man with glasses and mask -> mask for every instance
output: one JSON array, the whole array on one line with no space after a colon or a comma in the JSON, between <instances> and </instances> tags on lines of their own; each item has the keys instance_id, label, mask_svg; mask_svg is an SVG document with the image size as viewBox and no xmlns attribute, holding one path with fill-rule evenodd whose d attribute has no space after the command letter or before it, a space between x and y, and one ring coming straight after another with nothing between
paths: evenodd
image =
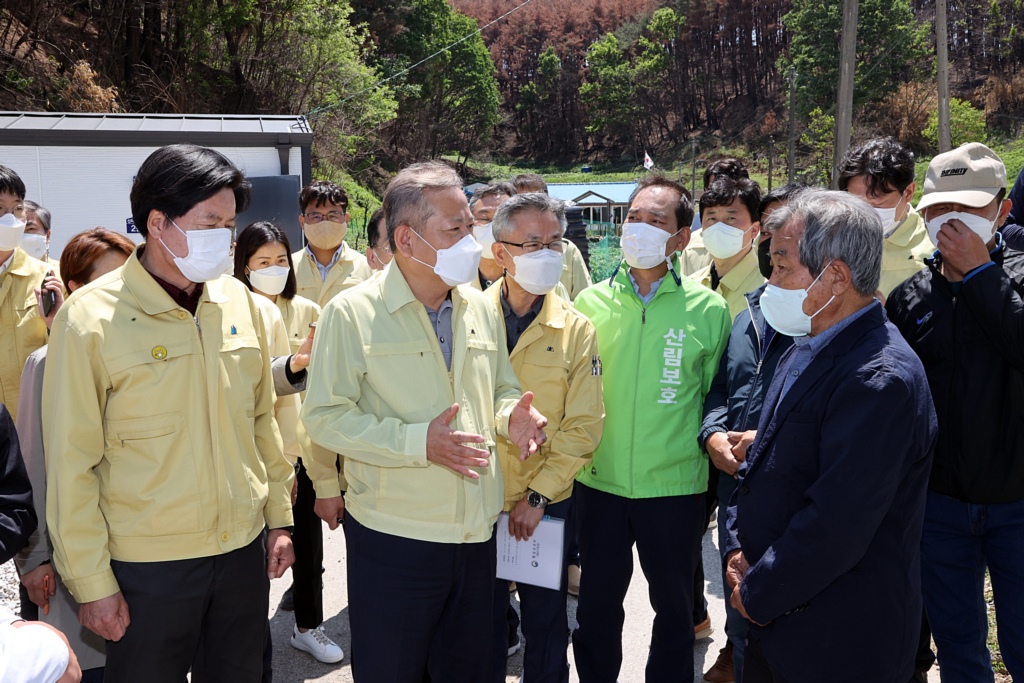
<instances>
[{"instance_id":1,"label":"man with glasses and mask","mask_svg":"<svg viewBox=\"0 0 1024 683\"><path fill-rule=\"evenodd\" d=\"M47 517L57 570L80 607L79 622L107 641L106 682L181 683L191 669L192 681L261 681L270 578L279 578L294 560L290 536L293 469L284 456L281 436L273 416L274 392L265 333L257 307L241 281L221 276L229 262L235 216L248 202L250 187L239 169L218 151L193 145L173 145L155 150L139 168L130 194L133 217L145 241L122 267L81 289L57 312L43 385L43 431L47 465Z\"/></svg>"},{"instance_id":2,"label":"man with glasses and mask","mask_svg":"<svg viewBox=\"0 0 1024 683\"><path fill-rule=\"evenodd\" d=\"M26 187L18 174L6 166L0 166L0 325L2 344L0 348L0 403L6 405L14 420L17 416L17 409L20 392L20 376L29 355L47 343L47 325L36 290L40 289L50 270L47 264L31 256L20 248L27 222L25 199ZM49 276L50 281L58 281L56 276Z\"/></svg>"},{"instance_id":3,"label":"man with glasses and mask","mask_svg":"<svg viewBox=\"0 0 1024 683\"><path fill-rule=\"evenodd\" d=\"M299 220L307 246L292 254L298 289L297 294L315 302L322 308L337 294L370 278L373 272L364 256L347 245L345 238L347 233L349 216L347 210L349 200L343 188L330 181L314 181L302 189L299 197L300 213Z\"/></svg>"},{"instance_id":4,"label":"man with glasses and mask","mask_svg":"<svg viewBox=\"0 0 1024 683\"><path fill-rule=\"evenodd\" d=\"M838 188L862 199L871 206L883 224L884 246L879 290L886 297L899 284L925 267L925 259L932 255L934 247L928 239L924 222L911 203L916 190L914 154L892 137L871 140L849 151L839 165Z\"/></svg>"},{"instance_id":5,"label":"man with glasses and mask","mask_svg":"<svg viewBox=\"0 0 1024 683\"><path fill-rule=\"evenodd\" d=\"M705 519L708 462L697 443L704 398L710 387L729 334L731 318L723 297L678 273L678 252L687 247L693 208L680 184L655 176L642 180L632 195L621 240L624 262L607 281L594 284L575 299L574 306L594 323L601 352L606 415L603 438L590 463L579 475L576 495L580 524L579 540L583 567L577 616L579 626L572 638L581 683L614 680L622 666L623 601L633 572L633 545L637 548L656 614L646 672L646 681L693 681L693 583Z\"/></svg>"},{"instance_id":6,"label":"man with glasses and mask","mask_svg":"<svg viewBox=\"0 0 1024 683\"><path fill-rule=\"evenodd\" d=\"M544 445L546 419L532 407L532 393L522 393L509 360L500 313L484 294L466 286L477 274L481 248L472 235L473 220L457 173L445 164L430 161L405 168L388 184L383 203L394 260L384 275L329 301L320 318L310 366L318 369L311 377L301 416L312 441L344 456L348 487L343 506L337 476L315 481L317 514L336 530L344 509L354 677L363 683L422 683L426 676L435 681L485 681L491 674L492 597L496 570L495 524L503 504L502 478L496 455L496 438L505 437L525 459Z\"/></svg>"},{"instance_id":7,"label":"man with glasses and mask","mask_svg":"<svg viewBox=\"0 0 1024 683\"><path fill-rule=\"evenodd\" d=\"M539 192L516 195L501 205L493 217L494 244L492 250L494 260L506 275L485 292L503 316L506 342L513 368L524 389L533 392L538 409L548 418L548 441L538 454L522 462L518 448L499 436L497 449L505 483L504 503L511 535L522 540L530 539L543 517L564 520L563 558L568 551L574 526L571 497L576 474L588 463L601 437L604 415L600 363L594 326L573 308L566 297L551 295L560 284L566 220L563 203ZM518 583L523 633L529 645L524 656L524 677L534 681L568 681L566 600L569 576L566 569L556 590ZM509 605L508 581L497 580L494 593L494 682L505 683L508 644L519 640L510 636L505 615Z\"/></svg>"}]
</instances>

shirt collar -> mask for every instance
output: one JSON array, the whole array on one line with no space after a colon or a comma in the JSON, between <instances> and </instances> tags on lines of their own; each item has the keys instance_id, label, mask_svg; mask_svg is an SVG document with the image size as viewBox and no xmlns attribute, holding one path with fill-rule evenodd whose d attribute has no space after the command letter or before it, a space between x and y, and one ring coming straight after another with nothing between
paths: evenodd
<instances>
[{"instance_id":1,"label":"shirt collar","mask_svg":"<svg viewBox=\"0 0 1024 683\"><path fill-rule=\"evenodd\" d=\"M759 270L756 249L752 247L739 263L738 263L723 276L721 276L720 283L721 286L731 292L735 292L743 288L745 282L754 272Z\"/></svg>"},{"instance_id":2,"label":"shirt collar","mask_svg":"<svg viewBox=\"0 0 1024 683\"><path fill-rule=\"evenodd\" d=\"M347 257L346 249L347 243L343 240L336 251L334 253L330 262L327 267L328 268L333 267L340 259ZM308 244L305 247L306 254L316 263L320 263L316 259Z\"/></svg>"},{"instance_id":3,"label":"shirt collar","mask_svg":"<svg viewBox=\"0 0 1024 683\"><path fill-rule=\"evenodd\" d=\"M872 302L862 308L836 323L818 335L793 339L797 346L801 346L810 352L812 357L816 356L836 337L856 320L864 315L875 306L882 305L876 300L872 300Z\"/></svg>"},{"instance_id":4,"label":"shirt collar","mask_svg":"<svg viewBox=\"0 0 1024 683\"><path fill-rule=\"evenodd\" d=\"M908 206L908 212L903 222L892 234L885 238L887 242L899 247L907 247L916 233L920 230L923 220L921 216L912 206Z\"/></svg>"},{"instance_id":5,"label":"shirt collar","mask_svg":"<svg viewBox=\"0 0 1024 683\"><path fill-rule=\"evenodd\" d=\"M12 252L10 256L0 265L0 276L4 275L8 271L14 260L15 252Z\"/></svg>"}]
</instances>

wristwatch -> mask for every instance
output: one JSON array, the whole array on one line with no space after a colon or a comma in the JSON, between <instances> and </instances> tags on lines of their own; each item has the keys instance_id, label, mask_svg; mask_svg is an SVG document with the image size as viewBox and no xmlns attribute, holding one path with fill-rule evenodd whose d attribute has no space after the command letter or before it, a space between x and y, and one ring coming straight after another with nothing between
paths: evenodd
<instances>
[{"instance_id":1,"label":"wristwatch","mask_svg":"<svg viewBox=\"0 0 1024 683\"><path fill-rule=\"evenodd\" d=\"M544 509L549 502L549 499L537 492L530 489L527 498L527 502L530 507Z\"/></svg>"}]
</instances>

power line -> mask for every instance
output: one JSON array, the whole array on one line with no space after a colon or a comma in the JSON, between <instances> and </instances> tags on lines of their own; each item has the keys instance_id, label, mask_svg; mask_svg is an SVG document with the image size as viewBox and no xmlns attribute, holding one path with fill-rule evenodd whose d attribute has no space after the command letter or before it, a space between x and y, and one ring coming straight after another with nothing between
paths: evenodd
<instances>
[{"instance_id":1,"label":"power line","mask_svg":"<svg viewBox=\"0 0 1024 683\"><path fill-rule=\"evenodd\" d=\"M316 108L310 111L306 116L311 117L337 107L354 98L378 87L398 77L407 73L458 45L468 39L480 33L491 26L509 16L531 2L533 0L525 0L522 3L488 23L416 63L353 94L333 104Z\"/></svg>"}]
</instances>

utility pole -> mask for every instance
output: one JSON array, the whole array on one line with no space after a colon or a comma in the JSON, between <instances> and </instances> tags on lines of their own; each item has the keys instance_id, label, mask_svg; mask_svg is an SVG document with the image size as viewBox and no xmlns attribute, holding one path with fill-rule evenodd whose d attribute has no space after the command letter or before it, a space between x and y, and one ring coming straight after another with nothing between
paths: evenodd
<instances>
[{"instance_id":1,"label":"utility pole","mask_svg":"<svg viewBox=\"0 0 1024 683\"><path fill-rule=\"evenodd\" d=\"M935 19L938 90L938 111L939 149L940 153L948 151L952 148L951 142L949 78L947 5L946 0L936 0L936 15Z\"/></svg>"},{"instance_id":2,"label":"utility pole","mask_svg":"<svg viewBox=\"0 0 1024 683\"><path fill-rule=\"evenodd\" d=\"M696 200L696 169L697 165L696 142L696 138L691 138L692 175L691 182L691 200Z\"/></svg>"},{"instance_id":3,"label":"utility pole","mask_svg":"<svg viewBox=\"0 0 1024 683\"><path fill-rule=\"evenodd\" d=\"M768 167L768 172L767 191L769 194L772 190L773 174L774 143L774 137L770 135L769 140Z\"/></svg>"},{"instance_id":4,"label":"utility pole","mask_svg":"<svg viewBox=\"0 0 1024 683\"><path fill-rule=\"evenodd\" d=\"M795 107L796 98L795 89L796 74L795 67L791 66L788 73L789 86L790 90L789 119L789 140L788 159L789 173L788 182L791 183L795 182L795 154L796 132Z\"/></svg>"},{"instance_id":5,"label":"utility pole","mask_svg":"<svg viewBox=\"0 0 1024 683\"><path fill-rule=\"evenodd\" d=\"M849 147L852 130L852 118L856 53L858 10L858 0L844 0L842 29L840 51L840 76L834 138L834 151L831 178L832 189L838 189L838 168Z\"/></svg>"}]
</instances>

